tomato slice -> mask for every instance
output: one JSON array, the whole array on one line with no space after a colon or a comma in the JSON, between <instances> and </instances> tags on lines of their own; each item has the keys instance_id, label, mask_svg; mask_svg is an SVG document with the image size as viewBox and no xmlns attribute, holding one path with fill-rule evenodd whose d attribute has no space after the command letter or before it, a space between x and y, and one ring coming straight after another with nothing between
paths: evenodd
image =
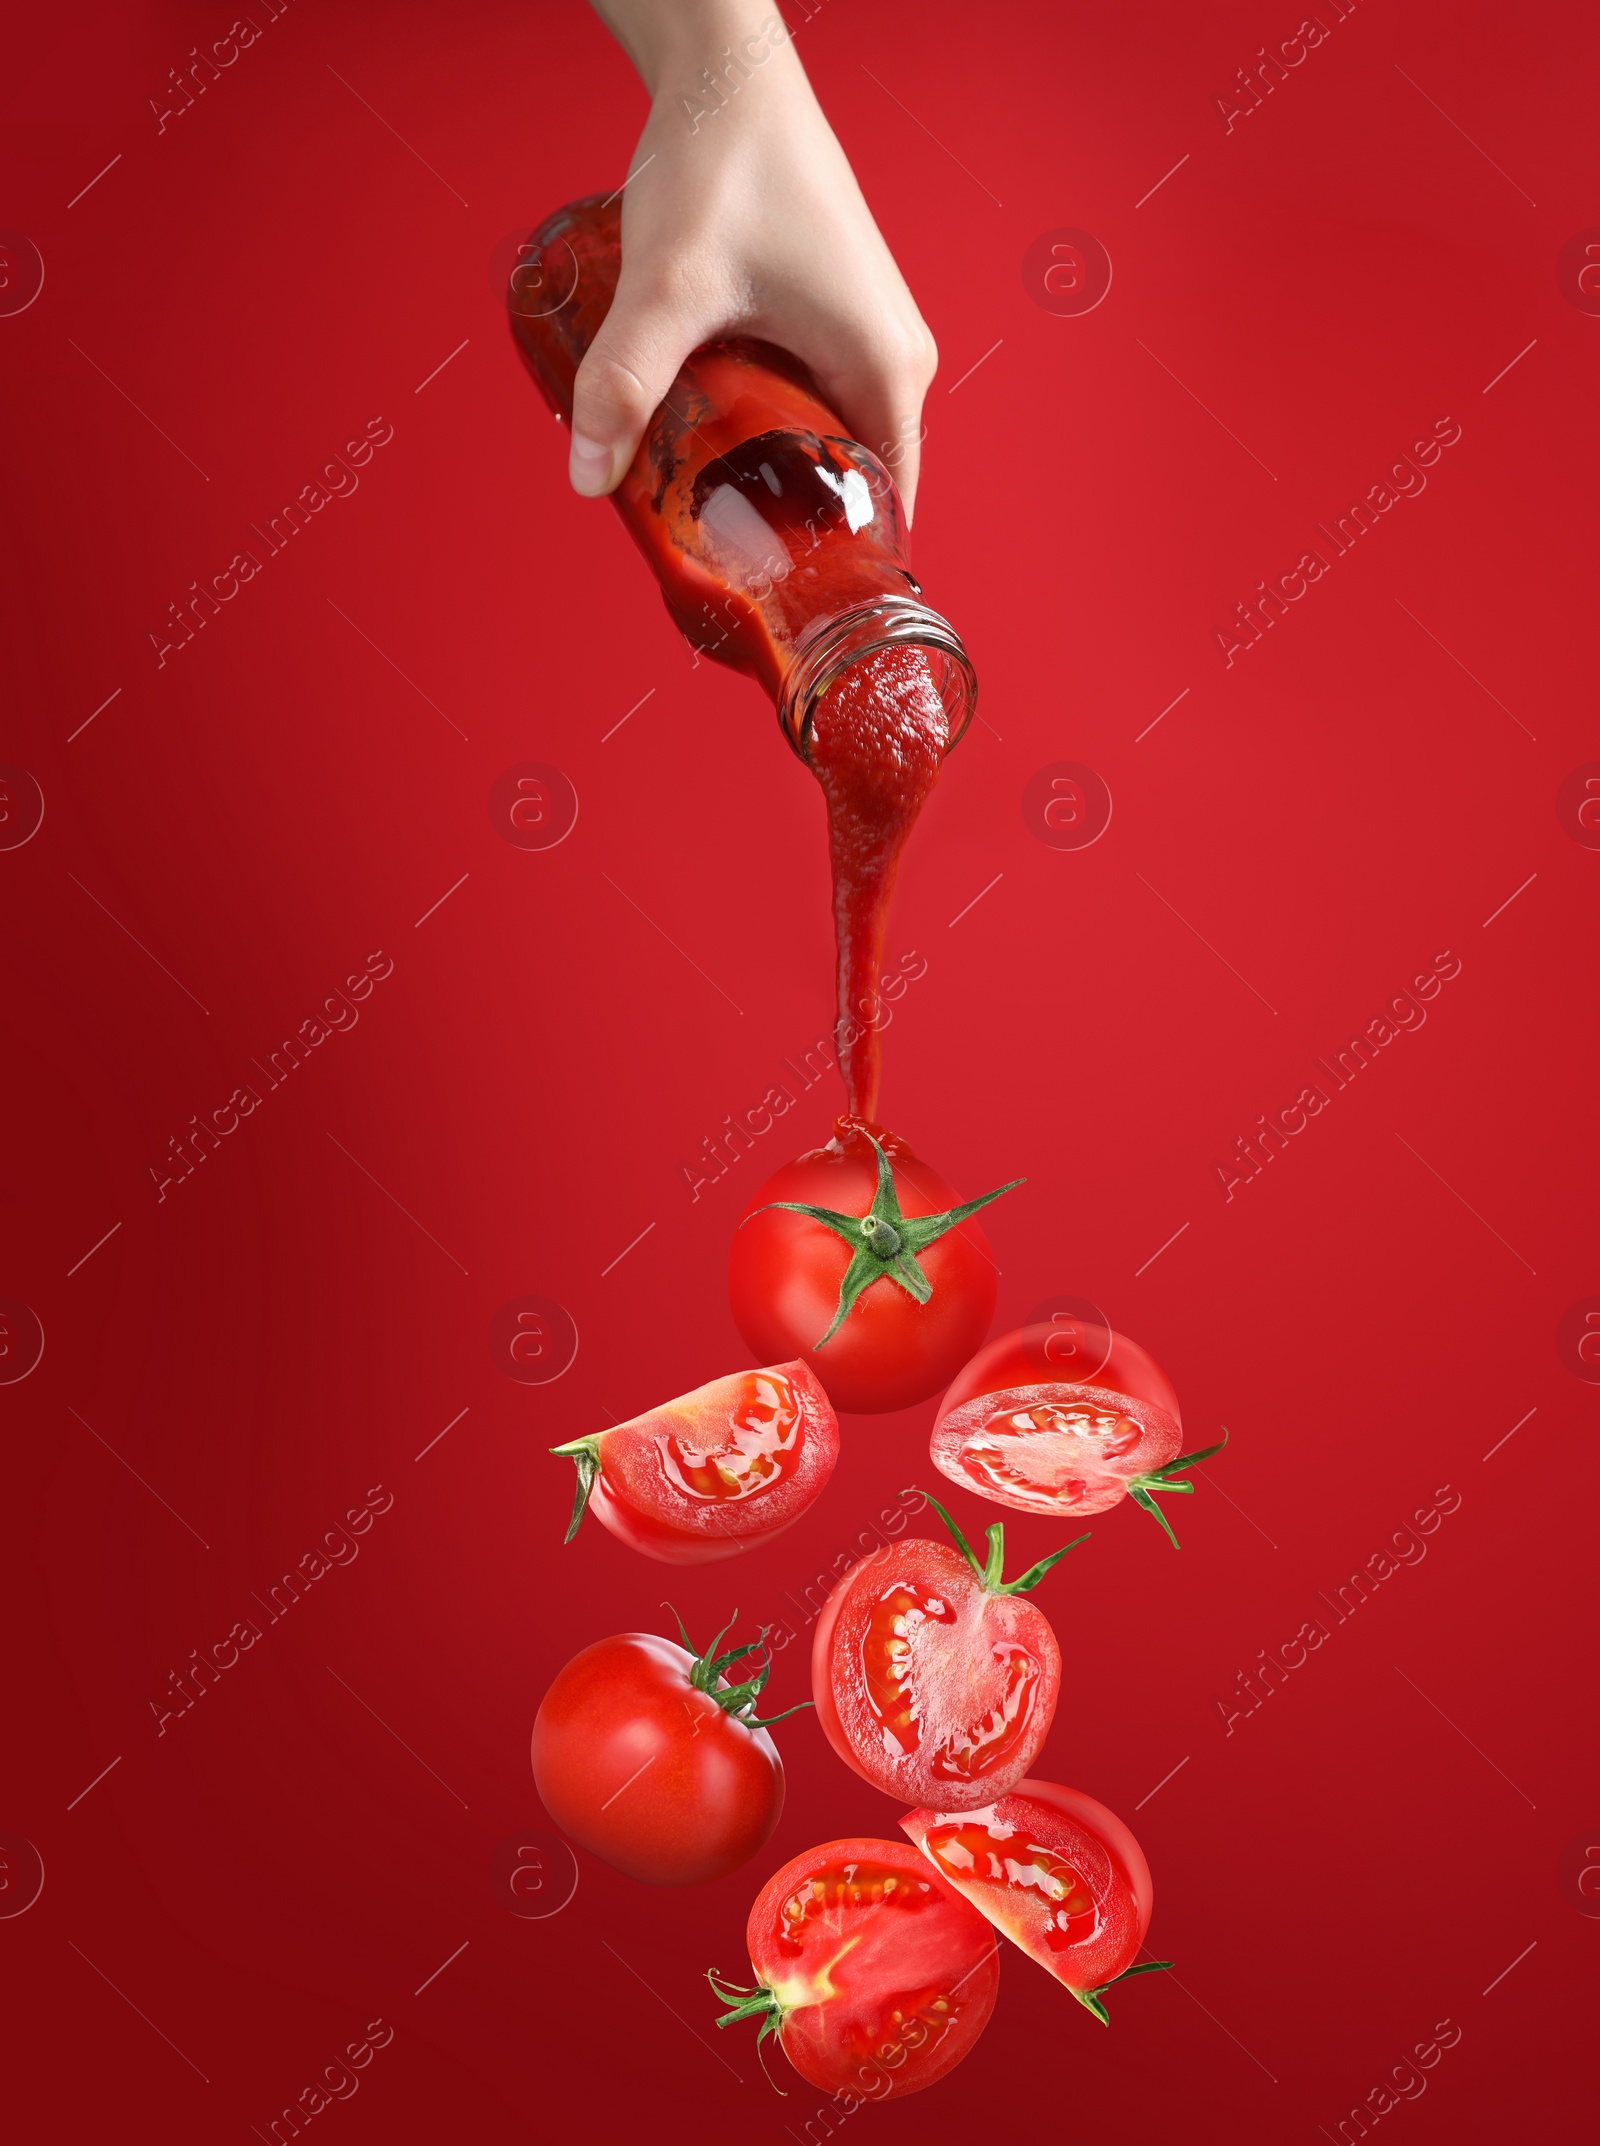
<instances>
[{"instance_id":1,"label":"tomato slice","mask_svg":"<svg viewBox=\"0 0 1600 2146\"><path fill-rule=\"evenodd\" d=\"M999 1976L998 1950L991 1927L915 1850L902 1842L856 1838L826 1843L789 1862L768 1881L751 1910L746 1931L750 1958L758 1980L753 1992L713 1983L734 2008L720 2023L760 2016L764 2033L776 2031L791 2065L820 2089L876 2100L900 2097L935 2083L966 2054L991 2017Z\"/></svg>"},{"instance_id":2,"label":"tomato slice","mask_svg":"<svg viewBox=\"0 0 1600 2146\"><path fill-rule=\"evenodd\" d=\"M1033 1513L1085 1515L1107 1510L1127 1495L1131 1482L1154 1476L1178 1455L1182 1439L1176 1396L1160 1367L1136 1344L1103 1328L1064 1345L1058 1328L1040 1323L1007 1336L980 1351L947 1391L935 1422L929 1450L935 1465L950 1479L993 1502ZM1092 1383L1062 1376L1061 1358L1099 1364Z\"/></svg>"},{"instance_id":3,"label":"tomato slice","mask_svg":"<svg viewBox=\"0 0 1600 2146\"><path fill-rule=\"evenodd\" d=\"M901 1819L902 1828L946 1882L955 1886L990 1922L1079 1997L1094 1996L1133 1967L1148 1929L1153 1898L1149 1869L1139 1845L1126 1825L1103 1805L1079 1791L1029 1778L1014 1791L977 1810L914 1810Z\"/></svg>"},{"instance_id":4,"label":"tomato slice","mask_svg":"<svg viewBox=\"0 0 1600 2146\"><path fill-rule=\"evenodd\" d=\"M1060 1655L1051 1627L1038 1607L1014 1594L988 1591L969 1560L950 1545L915 1538L877 1551L844 1574L825 1604L813 1642L812 1687L819 1720L837 1752L856 1772L889 1794L950 1808L987 1803L1023 1779L1049 1732L1060 1684Z\"/></svg>"},{"instance_id":5,"label":"tomato slice","mask_svg":"<svg viewBox=\"0 0 1600 2146\"><path fill-rule=\"evenodd\" d=\"M835 1414L817 1378L804 1363L798 1361L722 1377L623 1424L554 1449L577 1463L580 1484L568 1541L589 1508L611 1532L643 1553L669 1562L696 1563L728 1558L776 1534L799 1518L825 1486L837 1459L838 1438Z\"/></svg>"}]
</instances>

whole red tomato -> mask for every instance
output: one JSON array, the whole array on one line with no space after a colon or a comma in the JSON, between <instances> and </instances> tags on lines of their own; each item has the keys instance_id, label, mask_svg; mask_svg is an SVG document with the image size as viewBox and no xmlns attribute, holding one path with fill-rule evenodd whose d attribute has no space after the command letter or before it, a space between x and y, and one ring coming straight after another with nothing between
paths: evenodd
<instances>
[{"instance_id":1,"label":"whole red tomato","mask_svg":"<svg viewBox=\"0 0 1600 2146\"><path fill-rule=\"evenodd\" d=\"M725 1629L702 1656L654 1634L626 1633L595 1643L570 1660L545 1693L532 1733L532 1765L538 1792L560 1830L624 1873L647 1883L678 1886L703 1883L737 1869L763 1846L778 1821L784 1797L783 1769L775 1745L755 1712L771 1664L765 1657L751 1678L731 1677L732 1665L761 1649L760 1639L717 1655Z\"/></svg>"},{"instance_id":2,"label":"whole red tomato","mask_svg":"<svg viewBox=\"0 0 1600 2146\"><path fill-rule=\"evenodd\" d=\"M1009 1790L1026 1775L1050 1729L1060 1685L1060 1652L1047 1618L1024 1597L1067 1552L1063 1548L1008 1584L1003 1578L1003 1526L988 1529L988 1559L981 1564L953 1520L932 1500L955 1544L915 1539L889 1545L858 1562L837 1582L818 1620L812 1655L812 1687L820 1724L845 1764L890 1795L947 1808L983 1805Z\"/></svg>"},{"instance_id":3,"label":"whole red tomato","mask_svg":"<svg viewBox=\"0 0 1600 2146\"><path fill-rule=\"evenodd\" d=\"M906 1814L901 1826L937 1870L995 1925L1063 1984L1104 2024L1109 2024L1103 1994L1116 1981L1173 1965L1163 1960L1134 1964L1148 1928L1153 1903L1149 1867L1130 1829L1107 1808L1079 1791L1028 1778L1013 1792L980 1809L951 1812L923 1809Z\"/></svg>"},{"instance_id":4,"label":"whole red tomato","mask_svg":"<svg viewBox=\"0 0 1600 2146\"><path fill-rule=\"evenodd\" d=\"M1102 1512L1127 1497L1156 1518L1176 1547L1176 1536L1156 1501L1160 1495L1193 1493L1188 1471L1218 1452L1226 1441L1184 1455L1176 1394L1165 1374L1141 1346L1106 1328L1062 1330L1040 1322L991 1342L957 1375L942 1399L930 1440L930 1456L940 1471L967 1491L1021 1511L1079 1516ZM1073 1371L1093 1365L1092 1378L1072 1377Z\"/></svg>"},{"instance_id":5,"label":"whole red tomato","mask_svg":"<svg viewBox=\"0 0 1600 2146\"><path fill-rule=\"evenodd\" d=\"M732 1242L728 1292L736 1325L759 1357L797 1356L812 1366L837 1408L873 1413L905 1408L939 1391L983 1340L994 1311L998 1273L974 1214L1012 1185L957 1205L953 1191L896 1136L856 1119L840 1118L831 1142L779 1170L756 1191Z\"/></svg>"},{"instance_id":6,"label":"whole red tomato","mask_svg":"<svg viewBox=\"0 0 1600 2146\"><path fill-rule=\"evenodd\" d=\"M837 1423L829 1400L807 1364L792 1362L722 1377L622 1424L551 1450L574 1460L579 1482L566 1541L572 1541L586 1510L592 1509L607 1529L632 1547L666 1562L695 1563L726 1559L769 1539L796 1521L825 1487L838 1455Z\"/></svg>"},{"instance_id":7,"label":"whole red tomato","mask_svg":"<svg viewBox=\"0 0 1600 2146\"><path fill-rule=\"evenodd\" d=\"M789 1862L767 1882L750 1912L746 1939L758 1984L750 1990L709 1977L718 1996L733 2007L717 2024L760 2019L759 2041L774 2033L799 2075L821 2090L880 2101L914 2093L944 2076L969 2050L991 2017L1000 1965L992 1928L915 1850L900 1842L851 1838L827 1843Z\"/></svg>"}]
</instances>

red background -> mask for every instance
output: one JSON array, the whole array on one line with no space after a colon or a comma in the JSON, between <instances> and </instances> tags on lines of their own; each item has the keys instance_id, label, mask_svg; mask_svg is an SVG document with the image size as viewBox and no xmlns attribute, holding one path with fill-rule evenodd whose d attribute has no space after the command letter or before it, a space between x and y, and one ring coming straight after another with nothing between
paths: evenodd
<instances>
[{"instance_id":1,"label":"red background","mask_svg":"<svg viewBox=\"0 0 1600 2146\"><path fill-rule=\"evenodd\" d=\"M824 1135L836 1099L818 1088L697 1202L680 1167L828 1024L829 951L821 806L752 687L689 660L615 517L568 494L560 436L516 365L487 274L495 246L567 197L621 180L646 104L624 60L581 6L295 5L161 133L147 101L227 9L33 11L7 63L8 224L40 249L43 294L0 326L11 500L4 581L8 760L41 786L44 826L1 860L10 1020L2 1293L43 1320L43 1362L5 1388L7 1733L0 1825L43 1855L43 1896L0 1930L18 2136L249 2137L379 2016L397 2031L320 2137L513 2139L553 2116L606 2137L819 2138L816 2092L713 2027L703 1968L741 1971L744 1912L768 1871L821 1838L894 1830L895 1809L837 1764L808 1715L784 1726L788 1808L755 1866L688 1895L643 1890L586 1856L564 1913L518 1920L488 1890L490 1852L542 1816L526 1758L539 1693L580 1642L666 1618L776 1617L905 1483L929 1486L928 1409L851 1420L827 1497L749 1569L658 1570L594 1527L562 1553L569 1473L544 1448L744 1362L721 1283L729 1228L756 1175ZM1018 1955L982 2045L928 2100L850 2118L889 2141L925 2127L1085 2126L1104 2139L1316 2138L1448 2018L1462 2033L1392 2127L1416 2141L1574 2135L1584 1968L1600 1933L1557 1861L1596 1826L1590 1591L1595 1394L1557 1350L1561 1314L1595 1290L1593 855L1556 814L1561 780L1600 751L1577 626L1593 593L1595 321L1562 294L1556 256L1600 215L1592 149L1597 37L1591 10L1361 2L1231 134L1213 100L1295 7L826 5L798 35L820 93L940 344L916 537L919 574L975 653L986 715L950 766L905 865L889 946L928 960L889 1030L885 1115L964 1193L1026 1173L987 1224L1003 1275L997 1332L1058 1292L1093 1298L1176 1379L1191 1443L1233 1432L1170 1547L1124 1507L1046 1588L1067 1671L1045 1766L1130 1819L1156 1872L1154 1942L1178 1972L1131 1985L1105 2034ZM1229 1202L1212 1167L1442 949L1463 967L1408 1033ZM1410 497L1229 668L1213 632L1441 417L1463 433ZM339 1034L161 1202L148 1166L376 948L395 968ZM394 1494L359 1549L160 1737L148 1701L370 1487ZM341 498L162 667L149 632L374 417L395 433ZM1445 1485L1460 1507L1269 1701L1226 1733L1215 1700ZM569 840L530 854L499 838L485 805L496 776L529 758L561 767L582 805ZM518 1386L489 1359L491 1317L523 1293L558 1299L582 1340L558 1383ZM1116 801L1105 837L1075 853L1032 839L1023 787L1058 759L1097 769ZM1116 273L1093 314L1058 318L1022 282L1027 248L1063 225L1098 236ZM774 1671L777 1705L805 1693L801 1644ZM1019 1559L1057 1531L1010 1516Z\"/></svg>"}]
</instances>

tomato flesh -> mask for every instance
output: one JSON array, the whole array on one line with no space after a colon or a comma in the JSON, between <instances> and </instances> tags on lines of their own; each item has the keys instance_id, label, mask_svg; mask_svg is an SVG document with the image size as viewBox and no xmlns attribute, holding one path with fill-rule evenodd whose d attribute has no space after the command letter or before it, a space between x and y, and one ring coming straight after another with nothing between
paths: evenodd
<instances>
[{"instance_id":1,"label":"tomato flesh","mask_svg":"<svg viewBox=\"0 0 1600 2146\"><path fill-rule=\"evenodd\" d=\"M824 1488L838 1455L837 1427L831 1404L807 1365L792 1362L724 1377L599 1435L599 1467L589 1505L608 1529L635 1548L667 1562L698 1563L730 1557L792 1525Z\"/></svg>"},{"instance_id":2,"label":"tomato flesh","mask_svg":"<svg viewBox=\"0 0 1600 2146\"><path fill-rule=\"evenodd\" d=\"M1060 1653L1044 1613L1023 1597L985 1593L967 1562L949 1545L914 1539L873 1553L842 1576L822 1610L813 1646L812 1688L820 1722L837 1752L853 1770L890 1794L955 1808L986 1803L1024 1777L1049 1732L1060 1684Z\"/></svg>"},{"instance_id":3,"label":"tomato flesh","mask_svg":"<svg viewBox=\"0 0 1600 2146\"><path fill-rule=\"evenodd\" d=\"M1099 1387L1033 1386L1007 1389L972 1400L939 1418L930 1441L930 1455L943 1474L991 1501L1034 1513L1086 1515L1105 1511L1125 1497L1130 1479L1154 1471L1177 1456L1182 1434L1175 1420L1149 1403L1136 1403Z\"/></svg>"},{"instance_id":4,"label":"tomato flesh","mask_svg":"<svg viewBox=\"0 0 1600 2146\"><path fill-rule=\"evenodd\" d=\"M725 1424L715 1425L721 1442L708 1446L701 1421L693 1433L664 1429L656 1434L663 1470L684 1496L717 1503L740 1501L761 1495L792 1474L798 1462L803 1431L803 1408L793 1383L781 1375L759 1372L734 1378Z\"/></svg>"},{"instance_id":5,"label":"tomato flesh","mask_svg":"<svg viewBox=\"0 0 1600 2146\"><path fill-rule=\"evenodd\" d=\"M771 1878L752 1907L746 1931L752 1966L781 2006L781 2039L785 2053L800 2075L824 2091L848 2091L867 2099L898 2098L932 2084L961 2060L988 2022L998 1985L999 1959L992 1929L915 1851L901 1842L857 1839L829 1842L792 1861Z\"/></svg>"},{"instance_id":6,"label":"tomato flesh","mask_svg":"<svg viewBox=\"0 0 1600 2146\"><path fill-rule=\"evenodd\" d=\"M1175 1392L1159 1366L1136 1344L1104 1328L1073 1332L1068 1341L1054 1325L1036 1324L991 1343L966 1366L943 1398L930 1441L930 1457L945 1476L995 1503L1038 1514L1087 1515L1105 1511L1125 1497L1130 1479L1156 1471L1179 1454L1182 1436ZM1098 1366L1091 1383L1062 1376L1061 1359Z\"/></svg>"},{"instance_id":7,"label":"tomato flesh","mask_svg":"<svg viewBox=\"0 0 1600 2146\"><path fill-rule=\"evenodd\" d=\"M657 1635L632 1633L601 1640L574 1657L558 1674L541 1703L532 1734L532 1767L541 1799L561 1832L631 1877L658 1885L691 1885L721 1877L749 1860L767 1841L781 1813L784 1795L783 1767L770 1734L732 1716L688 1679L693 1657L682 1647Z\"/></svg>"},{"instance_id":8,"label":"tomato flesh","mask_svg":"<svg viewBox=\"0 0 1600 2146\"><path fill-rule=\"evenodd\" d=\"M1115 1814L1082 1792L1028 1778L1014 1792L981 1809L960 1811L916 1810L901 1820L902 1827L945 1881L955 1886L989 1921L1068 1987L1080 1991L1097 1990L1134 1964L1148 1928L1153 1897L1148 1865L1131 1832Z\"/></svg>"},{"instance_id":9,"label":"tomato flesh","mask_svg":"<svg viewBox=\"0 0 1600 2146\"><path fill-rule=\"evenodd\" d=\"M981 1344L993 1316L997 1283L988 1242L976 1218L970 1218L918 1254L933 1294L923 1304L888 1277L871 1283L832 1338L818 1348L834 1319L852 1247L809 1217L769 1207L774 1201L791 1201L852 1215L867 1214L877 1185L877 1160L866 1132L877 1138L889 1157L902 1210L908 1218L944 1213L959 1204L955 1192L894 1135L860 1121L840 1119L834 1141L779 1170L755 1191L730 1249L728 1294L735 1323L753 1353L762 1358L794 1355L812 1367L838 1409L873 1414L908 1407L940 1391Z\"/></svg>"}]
</instances>

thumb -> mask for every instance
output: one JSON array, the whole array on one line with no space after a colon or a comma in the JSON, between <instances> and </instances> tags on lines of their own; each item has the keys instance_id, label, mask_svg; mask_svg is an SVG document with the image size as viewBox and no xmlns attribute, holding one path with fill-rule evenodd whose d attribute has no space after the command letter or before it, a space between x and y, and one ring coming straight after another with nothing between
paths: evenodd
<instances>
[{"instance_id":1,"label":"thumb","mask_svg":"<svg viewBox=\"0 0 1600 2146\"><path fill-rule=\"evenodd\" d=\"M612 306L575 376L568 476L574 489L585 497L611 493L629 467L651 417L668 392L681 363L700 338L679 298L632 284L624 268Z\"/></svg>"}]
</instances>

